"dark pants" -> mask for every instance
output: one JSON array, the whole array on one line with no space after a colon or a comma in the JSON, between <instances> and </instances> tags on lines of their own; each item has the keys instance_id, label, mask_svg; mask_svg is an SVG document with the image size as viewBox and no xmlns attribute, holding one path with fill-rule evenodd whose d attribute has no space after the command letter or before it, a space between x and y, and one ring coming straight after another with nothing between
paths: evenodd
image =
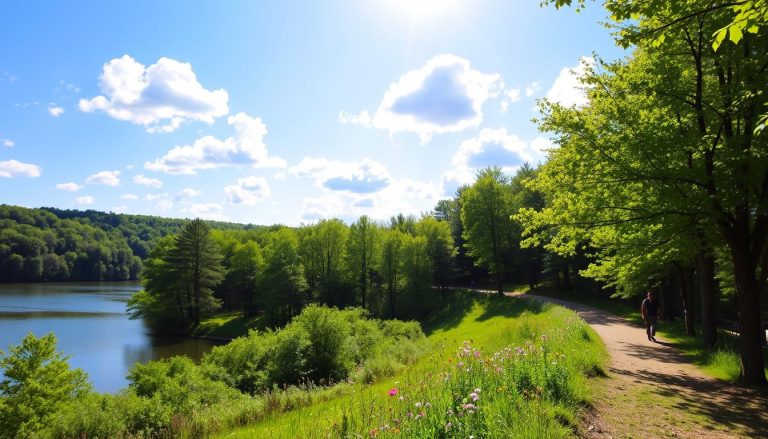
<instances>
[{"instance_id":1,"label":"dark pants","mask_svg":"<svg viewBox=\"0 0 768 439\"><path fill-rule=\"evenodd\" d=\"M645 318L646 332L648 336L649 337L655 337L657 319L654 317L650 317L646 319Z\"/></svg>"}]
</instances>

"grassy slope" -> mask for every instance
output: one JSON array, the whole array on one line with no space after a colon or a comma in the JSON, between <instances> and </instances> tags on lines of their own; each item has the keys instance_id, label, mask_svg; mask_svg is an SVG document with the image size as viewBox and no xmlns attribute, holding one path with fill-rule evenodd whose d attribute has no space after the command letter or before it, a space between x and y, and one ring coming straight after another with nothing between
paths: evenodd
<instances>
[{"instance_id":1,"label":"grassy slope","mask_svg":"<svg viewBox=\"0 0 768 439\"><path fill-rule=\"evenodd\" d=\"M209 317L202 320L200 326L196 328L192 335L200 337L210 337L215 338L230 339L246 335L250 329L254 329L263 327L261 316L249 317L243 317L242 312L224 312Z\"/></svg>"},{"instance_id":2,"label":"grassy slope","mask_svg":"<svg viewBox=\"0 0 768 439\"><path fill-rule=\"evenodd\" d=\"M221 437L338 437L341 431L368 436L372 425L386 424L384 418L393 418L391 410L397 411L417 399L421 400L432 399L436 408L443 394L425 382L452 368L457 361L456 352L466 340L483 353L483 358L508 346L525 346L526 341L539 339L543 333L554 337L552 343L558 343L556 336L566 325L578 325L584 336L565 342L552 349L565 354L565 362L577 368L594 370L604 364L606 357L604 348L595 335L568 310L525 300L456 293L454 299L422 323L430 345L428 353L414 365L402 371L396 376L371 385L356 384L346 387L346 391L334 398L284 413L277 413L259 423L233 431ZM504 392L498 389L500 395L484 394L482 398L487 415L517 417L515 435L524 437L535 431L537 436L560 437L569 435L573 431L562 424L574 423L575 413L579 406L590 397L584 376L580 374L572 380L576 395L572 404L554 405L539 402L535 404L504 397ZM405 422L400 426L407 437L429 437L435 434L408 427ZM497 430L486 431L486 436L507 438L512 430ZM405 401L387 396L391 388L398 388ZM398 432L394 429L381 432L385 436ZM515 408L521 409L514 414L504 413ZM474 376L479 382L485 378ZM522 422L520 412L527 421ZM493 381L483 381L487 386Z\"/></svg>"},{"instance_id":3,"label":"grassy slope","mask_svg":"<svg viewBox=\"0 0 768 439\"><path fill-rule=\"evenodd\" d=\"M657 331L658 335L672 344L692 360L694 364L701 368L703 372L715 378L733 382L739 379L740 363L738 353L738 337L733 334L720 330L718 334L718 347L713 351L704 350L700 337L687 336L682 320L672 322L660 322ZM569 291L557 291L550 289L539 290L533 293L580 303L602 309L624 318L634 323L640 327L644 326L638 306L634 306L631 302L620 299L598 299L577 290ZM768 350L766 350L766 373L768 373Z\"/></svg>"}]
</instances>

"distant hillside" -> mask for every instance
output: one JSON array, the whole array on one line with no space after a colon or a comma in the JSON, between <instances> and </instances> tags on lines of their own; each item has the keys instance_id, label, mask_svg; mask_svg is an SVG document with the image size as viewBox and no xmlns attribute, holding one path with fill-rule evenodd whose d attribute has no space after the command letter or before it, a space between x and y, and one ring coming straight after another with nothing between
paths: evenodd
<instances>
[{"instance_id":1,"label":"distant hillside","mask_svg":"<svg viewBox=\"0 0 768 439\"><path fill-rule=\"evenodd\" d=\"M159 238L177 232L187 220L164 218L153 216L108 213L91 210L84 211L59 209L46 207L37 209L6 205L0 205L0 282L122 280L137 279L144 259ZM211 227L217 229L242 230L260 228L258 226L209 221Z\"/></svg>"}]
</instances>

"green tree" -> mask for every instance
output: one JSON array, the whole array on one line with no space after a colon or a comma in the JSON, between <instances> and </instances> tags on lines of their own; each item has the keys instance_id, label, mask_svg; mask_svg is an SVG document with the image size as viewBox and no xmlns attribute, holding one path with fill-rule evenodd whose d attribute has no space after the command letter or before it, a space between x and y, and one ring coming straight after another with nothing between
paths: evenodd
<instances>
[{"instance_id":1,"label":"green tree","mask_svg":"<svg viewBox=\"0 0 768 439\"><path fill-rule=\"evenodd\" d=\"M417 236L423 236L426 240L426 251L430 262L431 272L431 284L440 288L443 294L454 274L454 259L457 253L453 243L450 226L447 221L440 221L432 216L425 216L416 223L415 227Z\"/></svg>"},{"instance_id":2,"label":"green tree","mask_svg":"<svg viewBox=\"0 0 768 439\"><path fill-rule=\"evenodd\" d=\"M8 355L0 349L0 368L3 378L0 382L0 438L23 438L30 437L47 425L51 416L66 403L72 401L88 392L90 388L85 373L79 369L70 369L66 358L56 351L56 338L52 333L38 338L29 333L18 346L10 346Z\"/></svg>"},{"instance_id":3,"label":"green tree","mask_svg":"<svg viewBox=\"0 0 768 439\"><path fill-rule=\"evenodd\" d=\"M383 235L379 270L383 278L387 293L387 300L389 307L389 313L391 318L395 318L396 312L397 297L401 282L403 258L403 244L407 235L397 230L386 230Z\"/></svg>"},{"instance_id":4,"label":"green tree","mask_svg":"<svg viewBox=\"0 0 768 439\"><path fill-rule=\"evenodd\" d=\"M370 271L376 266L380 243L380 231L378 226L368 217L364 215L350 226L349 238L347 241L347 246L346 253L348 270L357 288L361 302L361 307L366 308L366 301L370 283Z\"/></svg>"},{"instance_id":5,"label":"green tree","mask_svg":"<svg viewBox=\"0 0 768 439\"><path fill-rule=\"evenodd\" d=\"M512 230L510 196L507 176L503 175L500 168L488 168L479 172L475 184L463 191L462 197L461 221L464 228L463 235L470 253L474 258L477 265L487 268L496 280L498 293L503 295L503 286L507 273L505 262L505 254L509 249Z\"/></svg>"},{"instance_id":6,"label":"green tree","mask_svg":"<svg viewBox=\"0 0 768 439\"><path fill-rule=\"evenodd\" d=\"M191 295L192 323L193 328L199 326L201 318L201 313L217 309L220 305L219 301L213 297L213 289L223 280L224 272L222 264L222 256L211 235L211 231L208 225L200 219L195 219L185 225L179 235L175 236L175 246L168 252L167 258L168 267L176 279L183 279L187 289Z\"/></svg>"},{"instance_id":7,"label":"green tree","mask_svg":"<svg viewBox=\"0 0 768 439\"><path fill-rule=\"evenodd\" d=\"M712 36L734 20L727 3L716 3L710 7L696 1L667 2L607 1L621 44L634 46L630 59L601 66L607 73L587 75L590 103L584 109L550 106L541 128L556 133L560 148L546 167L550 185L564 195L548 209L557 214L562 242L578 237L621 240L624 224L630 233L644 233L661 246L680 233L700 254L711 255L721 246L727 247L733 268L738 307L742 380L751 384L766 384L763 358L760 295L765 290L768 271L768 141L763 131L758 130L760 115L768 102L768 96L763 92L768 78L768 37L764 32L746 33L713 51L710 43ZM560 179L555 172L565 172Z\"/></svg>"},{"instance_id":8,"label":"green tree","mask_svg":"<svg viewBox=\"0 0 768 439\"><path fill-rule=\"evenodd\" d=\"M248 242L236 244L233 248L229 263L229 268L225 280L228 287L231 288L231 294L235 297L237 301L236 305L242 306L246 316L255 314L257 302L258 304L257 290L264 263L261 249L255 241L248 241Z\"/></svg>"},{"instance_id":9,"label":"green tree","mask_svg":"<svg viewBox=\"0 0 768 439\"><path fill-rule=\"evenodd\" d=\"M348 304L349 300L344 294L346 289L342 284L344 277L344 255L349 228L340 220L338 219L320 220L316 225L305 227L301 232L301 245L302 255L305 265L307 279L309 286L317 292L321 303L343 306Z\"/></svg>"},{"instance_id":10,"label":"green tree","mask_svg":"<svg viewBox=\"0 0 768 439\"><path fill-rule=\"evenodd\" d=\"M268 316L272 324L277 326L287 323L291 317L299 313L303 302L302 296L308 289L308 284L306 280L299 250L299 240L295 231L286 227L281 228L270 233L265 251L265 265L262 280L263 302Z\"/></svg>"}]
</instances>

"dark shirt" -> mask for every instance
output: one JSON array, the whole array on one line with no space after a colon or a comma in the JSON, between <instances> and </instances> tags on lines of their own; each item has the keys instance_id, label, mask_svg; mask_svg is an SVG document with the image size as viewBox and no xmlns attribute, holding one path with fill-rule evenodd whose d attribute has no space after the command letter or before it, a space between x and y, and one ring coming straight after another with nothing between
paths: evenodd
<instances>
[{"instance_id":1,"label":"dark shirt","mask_svg":"<svg viewBox=\"0 0 768 439\"><path fill-rule=\"evenodd\" d=\"M656 318L657 316L657 310L658 312L657 303L654 301L650 300L646 298L642 303L642 307L644 307L646 311L646 316L650 318Z\"/></svg>"}]
</instances>

